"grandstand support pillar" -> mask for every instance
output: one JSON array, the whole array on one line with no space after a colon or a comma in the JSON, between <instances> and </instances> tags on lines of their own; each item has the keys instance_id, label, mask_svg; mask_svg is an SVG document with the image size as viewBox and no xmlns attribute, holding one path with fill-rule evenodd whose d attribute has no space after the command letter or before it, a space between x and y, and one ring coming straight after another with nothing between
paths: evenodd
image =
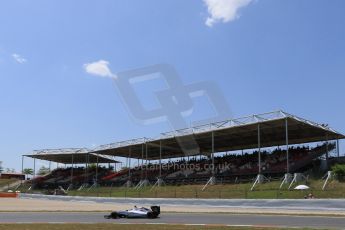
<instances>
[{"instance_id":1,"label":"grandstand support pillar","mask_svg":"<svg viewBox=\"0 0 345 230\"><path fill-rule=\"evenodd\" d=\"M260 124L258 124L258 173L260 176L261 172L261 135Z\"/></svg>"},{"instance_id":2,"label":"grandstand support pillar","mask_svg":"<svg viewBox=\"0 0 345 230\"><path fill-rule=\"evenodd\" d=\"M88 184L89 184L89 174L88 176L89 170L89 153L87 153L86 156L86 160L85 175L85 183Z\"/></svg>"},{"instance_id":3,"label":"grandstand support pillar","mask_svg":"<svg viewBox=\"0 0 345 230\"><path fill-rule=\"evenodd\" d=\"M86 181L87 167L87 153L85 156L85 165L84 174L85 174L84 178L84 182L86 185Z\"/></svg>"},{"instance_id":4,"label":"grandstand support pillar","mask_svg":"<svg viewBox=\"0 0 345 230\"><path fill-rule=\"evenodd\" d=\"M291 188L294 183L299 183L297 182L303 181L307 182L308 178L309 177L304 176L304 174L300 173L294 173L293 176L293 178L288 188L289 189Z\"/></svg>"},{"instance_id":5,"label":"grandstand support pillar","mask_svg":"<svg viewBox=\"0 0 345 230\"><path fill-rule=\"evenodd\" d=\"M286 142L286 162L287 160L286 165L287 163L286 168L286 174L289 174L290 170L289 159L289 140L288 125L288 120L286 117L285 122L285 126Z\"/></svg>"},{"instance_id":6,"label":"grandstand support pillar","mask_svg":"<svg viewBox=\"0 0 345 230\"><path fill-rule=\"evenodd\" d=\"M322 187L323 192L324 191L327 185L333 178L333 176L334 176L332 171L327 171L326 175L321 179L325 179L325 181Z\"/></svg>"},{"instance_id":7,"label":"grandstand support pillar","mask_svg":"<svg viewBox=\"0 0 345 230\"><path fill-rule=\"evenodd\" d=\"M145 156L145 160L146 158L145 164L146 168L145 166L145 180L147 180L148 175L147 170L148 166L147 168L148 164L147 166L148 158L148 146L146 142L145 144L145 149L146 147Z\"/></svg>"},{"instance_id":8,"label":"grandstand support pillar","mask_svg":"<svg viewBox=\"0 0 345 230\"><path fill-rule=\"evenodd\" d=\"M96 157L96 174L95 183L97 187L98 184L98 173L99 159L98 154Z\"/></svg>"},{"instance_id":9,"label":"grandstand support pillar","mask_svg":"<svg viewBox=\"0 0 345 230\"><path fill-rule=\"evenodd\" d=\"M258 174L255 180L253 185L252 186L250 190L253 191L256 185L264 183L265 181L269 182L270 180L263 175L262 174Z\"/></svg>"},{"instance_id":10,"label":"grandstand support pillar","mask_svg":"<svg viewBox=\"0 0 345 230\"><path fill-rule=\"evenodd\" d=\"M164 180L162 178L162 161L161 163L162 157L162 142L160 139L159 150L159 176L157 177L157 181L155 183L152 187L151 189L152 191L155 187L159 187L163 185L164 185Z\"/></svg>"},{"instance_id":11,"label":"grandstand support pillar","mask_svg":"<svg viewBox=\"0 0 345 230\"><path fill-rule=\"evenodd\" d=\"M142 143L141 161L140 172L140 180L138 184L133 188L138 189L142 186L143 181L143 177L144 171L143 172L144 156L144 143ZM138 167L140 163L139 158L138 157Z\"/></svg>"},{"instance_id":12,"label":"grandstand support pillar","mask_svg":"<svg viewBox=\"0 0 345 230\"><path fill-rule=\"evenodd\" d=\"M36 160L34 157L34 165L33 169L34 167L33 174L33 180L36 176Z\"/></svg>"},{"instance_id":13,"label":"grandstand support pillar","mask_svg":"<svg viewBox=\"0 0 345 230\"><path fill-rule=\"evenodd\" d=\"M208 181L207 182L202 189L203 192L207 187L209 185L215 185L216 183L215 170L214 153L215 149L214 151L214 133L212 130L211 135L211 157L212 165L211 163L212 168L212 172L211 172L212 174Z\"/></svg>"},{"instance_id":14,"label":"grandstand support pillar","mask_svg":"<svg viewBox=\"0 0 345 230\"><path fill-rule=\"evenodd\" d=\"M279 189L281 189L282 188L284 184L290 184L293 179L292 173L291 175L290 172L289 155L289 141L288 118L286 118L285 121L285 129L286 147L286 172L284 176L281 184L280 185Z\"/></svg>"},{"instance_id":15,"label":"grandstand support pillar","mask_svg":"<svg viewBox=\"0 0 345 230\"><path fill-rule=\"evenodd\" d=\"M21 169L21 173L24 174L24 156L22 156Z\"/></svg>"},{"instance_id":16,"label":"grandstand support pillar","mask_svg":"<svg viewBox=\"0 0 345 230\"><path fill-rule=\"evenodd\" d=\"M290 184L293 179L293 178L292 174L288 173L285 173L284 177L283 178L282 182L279 188L280 189L282 188L284 184Z\"/></svg>"},{"instance_id":17,"label":"grandstand support pillar","mask_svg":"<svg viewBox=\"0 0 345 230\"><path fill-rule=\"evenodd\" d=\"M262 174L261 157L261 129L260 124L258 124L257 131L258 131L257 135L258 139L258 174L254 181L254 183L250 189L252 192L257 184L265 183L263 182L268 181L269 183L269 179L268 179Z\"/></svg>"},{"instance_id":18,"label":"grandstand support pillar","mask_svg":"<svg viewBox=\"0 0 345 230\"><path fill-rule=\"evenodd\" d=\"M337 157L340 158L340 150L339 139L337 139Z\"/></svg>"},{"instance_id":19,"label":"grandstand support pillar","mask_svg":"<svg viewBox=\"0 0 345 230\"><path fill-rule=\"evenodd\" d=\"M126 187L132 187L131 176L131 147L129 147L128 158L127 157L128 167L128 178L125 184Z\"/></svg>"},{"instance_id":20,"label":"grandstand support pillar","mask_svg":"<svg viewBox=\"0 0 345 230\"><path fill-rule=\"evenodd\" d=\"M160 154L159 158L160 156L159 161L159 166L160 164L159 173L159 178L161 178L162 174L162 164L161 166L162 161L161 163L162 157L162 142L160 139L160 145L159 154Z\"/></svg>"},{"instance_id":21,"label":"grandstand support pillar","mask_svg":"<svg viewBox=\"0 0 345 230\"><path fill-rule=\"evenodd\" d=\"M147 167L148 169L147 165L148 159L148 146L146 140L145 142L145 172L145 178L144 178L141 180L140 181L135 187L135 189L139 189L143 187L145 187L149 185L150 185L148 178ZM144 150L142 147L142 164L144 160ZM143 171L143 168L142 169ZM142 173L143 175L143 172Z\"/></svg>"},{"instance_id":22,"label":"grandstand support pillar","mask_svg":"<svg viewBox=\"0 0 345 230\"><path fill-rule=\"evenodd\" d=\"M328 137L328 133L326 133L326 161L327 171L329 168L329 152L328 143L329 145L328 140L329 142Z\"/></svg>"},{"instance_id":23,"label":"grandstand support pillar","mask_svg":"<svg viewBox=\"0 0 345 230\"><path fill-rule=\"evenodd\" d=\"M144 173L143 169L144 163L144 144L142 144L142 152L141 167L141 180L139 181L142 181L144 177Z\"/></svg>"},{"instance_id":24,"label":"grandstand support pillar","mask_svg":"<svg viewBox=\"0 0 345 230\"><path fill-rule=\"evenodd\" d=\"M136 189L138 189L137 190L143 187L150 185L150 183L148 179L147 178L147 156L148 152L147 147L147 142L145 141L146 142L142 144L141 149L141 173L140 178L141 176L139 183L133 188ZM145 178L144 175L144 167L145 169ZM144 158L145 160L145 168L144 165Z\"/></svg>"},{"instance_id":25,"label":"grandstand support pillar","mask_svg":"<svg viewBox=\"0 0 345 230\"><path fill-rule=\"evenodd\" d=\"M212 159L212 177L215 177L215 169L214 154L214 133L213 130L211 134L212 142L212 151L211 155Z\"/></svg>"},{"instance_id":26,"label":"grandstand support pillar","mask_svg":"<svg viewBox=\"0 0 345 230\"><path fill-rule=\"evenodd\" d=\"M21 168L21 173L24 174L24 157L22 154ZM24 181L26 180L26 175L24 175ZM1 163L2 163L0 160L0 170L1 168ZM19 185L22 185L23 181L23 180L21 180L21 184ZM0 177L1 175L1 170L0 172Z\"/></svg>"},{"instance_id":27,"label":"grandstand support pillar","mask_svg":"<svg viewBox=\"0 0 345 230\"><path fill-rule=\"evenodd\" d=\"M73 181L74 167L74 155L72 152L72 158L71 156L72 160L71 169L71 175L70 186L72 189L73 185Z\"/></svg>"},{"instance_id":28,"label":"grandstand support pillar","mask_svg":"<svg viewBox=\"0 0 345 230\"><path fill-rule=\"evenodd\" d=\"M129 181L131 178L131 147L129 147L129 155L128 160L129 174Z\"/></svg>"}]
</instances>

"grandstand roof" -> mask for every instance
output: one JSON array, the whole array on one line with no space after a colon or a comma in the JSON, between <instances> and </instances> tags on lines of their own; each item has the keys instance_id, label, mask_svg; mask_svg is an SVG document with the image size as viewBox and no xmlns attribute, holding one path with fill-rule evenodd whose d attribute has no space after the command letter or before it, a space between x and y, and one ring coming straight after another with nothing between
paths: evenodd
<instances>
[{"instance_id":1,"label":"grandstand roof","mask_svg":"<svg viewBox=\"0 0 345 230\"><path fill-rule=\"evenodd\" d=\"M67 149L54 149L36 150L31 154L27 155L23 155L31 158L61 163L66 164L85 164L86 162L91 163L120 163L111 156L106 156L99 154L93 153L91 150L82 148L69 148Z\"/></svg>"},{"instance_id":2,"label":"grandstand roof","mask_svg":"<svg viewBox=\"0 0 345 230\"><path fill-rule=\"evenodd\" d=\"M214 136L214 148L215 152L220 152L249 149L258 148L258 125L260 124L261 147L268 147L281 146L286 144L286 135L285 126L287 120L289 137L289 144L301 144L328 140L345 139L344 135L335 131L327 125L314 122L292 115L282 111L278 111L268 113L253 115L235 119L230 119L225 121L164 133L158 138L153 139L143 138L119 142L100 146L93 150L93 152L106 155L118 156L136 158L145 158L145 147L148 151L147 158L151 160L159 159L160 155L160 142L162 146L162 159L191 155L195 155L200 153L206 155L212 153L212 132ZM196 152L193 147L198 147Z\"/></svg>"}]
</instances>

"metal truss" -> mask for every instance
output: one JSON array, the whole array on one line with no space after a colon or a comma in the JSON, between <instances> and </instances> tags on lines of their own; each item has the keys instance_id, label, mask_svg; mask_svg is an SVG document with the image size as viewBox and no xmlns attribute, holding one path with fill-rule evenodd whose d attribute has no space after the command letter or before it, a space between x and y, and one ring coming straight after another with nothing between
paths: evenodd
<instances>
[{"instance_id":1,"label":"metal truss","mask_svg":"<svg viewBox=\"0 0 345 230\"><path fill-rule=\"evenodd\" d=\"M33 154L57 154L86 153L90 153L104 150L113 149L132 146L137 145L145 145L146 143L160 140L204 133L235 127L239 127L248 125L253 124L259 124L265 122L279 120L283 119L290 118L321 129L341 135L339 132L337 132L325 124L320 124L285 112L281 110L265 113L252 115L228 120L201 125L189 128L181 129L168 132L161 133L160 137L154 138L148 138L146 137L116 142L99 146L93 149L81 148L73 148L51 149L35 150Z\"/></svg>"}]
</instances>

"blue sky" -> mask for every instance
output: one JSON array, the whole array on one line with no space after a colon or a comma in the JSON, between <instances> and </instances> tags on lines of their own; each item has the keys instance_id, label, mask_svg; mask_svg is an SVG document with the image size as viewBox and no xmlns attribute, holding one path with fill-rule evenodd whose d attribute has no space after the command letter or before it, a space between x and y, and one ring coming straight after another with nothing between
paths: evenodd
<instances>
[{"instance_id":1,"label":"blue sky","mask_svg":"<svg viewBox=\"0 0 345 230\"><path fill-rule=\"evenodd\" d=\"M1 144L0 155L5 167L20 169L20 156L34 149L69 147L90 147L131 138L157 136L160 132L169 131L170 127L166 122L146 125L135 122L124 107L111 79L90 74L85 71L85 64L103 60L108 62L108 67L114 73L159 63L167 63L174 66L185 84L203 81L213 81L221 88L235 117L280 109L319 122L326 123L345 134L345 110L343 105L345 78L345 0L215 0L197 1L175 0L118 1L110 0L87 1L45 0L26 1L13 0L0 2L0 134ZM192 121L207 110L201 106L200 110L196 109L186 121ZM142 100L152 106L152 94L143 92Z\"/></svg>"}]
</instances>

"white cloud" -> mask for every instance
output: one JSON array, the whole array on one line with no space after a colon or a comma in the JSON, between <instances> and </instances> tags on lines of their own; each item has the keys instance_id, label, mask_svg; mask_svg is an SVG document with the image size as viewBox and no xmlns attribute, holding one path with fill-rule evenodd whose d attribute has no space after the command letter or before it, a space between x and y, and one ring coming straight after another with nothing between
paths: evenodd
<instances>
[{"instance_id":1,"label":"white cloud","mask_svg":"<svg viewBox=\"0 0 345 230\"><path fill-rule=\"evenodd\" d=\"M28 61L26 60L28 59L26 59L20 55L15 53L13 53L12 56L15 61L20 64L22 64Z\"/></svg>"},{"instance_id":2,"label":"white cloud","mask_svg":"<svg viewBox=\"0 0 345 230\"><path fill-rule=\"evenodd\" d=\"M238 13L239 9L244 7L251 3L254 0L204 0L205 5L206 4L208 11L209 15L205 22L206 26L212 27L215 23L222 22L224 23L232 21L240 17Z\"/></svg>"},{"instance_id":3,"label":"white cloud","mask_svg":"<svg viewBox=\"0 0 345 230\"><path fill-rule=\"evenodd\" d=\"M90 74L103 77L114 77L114 76L111 72L108 66L109 66L109 62L104 60L100 60L98 61L90 63L87 63L83 65L85 71Z\"/></svg>"}]
</instances>

